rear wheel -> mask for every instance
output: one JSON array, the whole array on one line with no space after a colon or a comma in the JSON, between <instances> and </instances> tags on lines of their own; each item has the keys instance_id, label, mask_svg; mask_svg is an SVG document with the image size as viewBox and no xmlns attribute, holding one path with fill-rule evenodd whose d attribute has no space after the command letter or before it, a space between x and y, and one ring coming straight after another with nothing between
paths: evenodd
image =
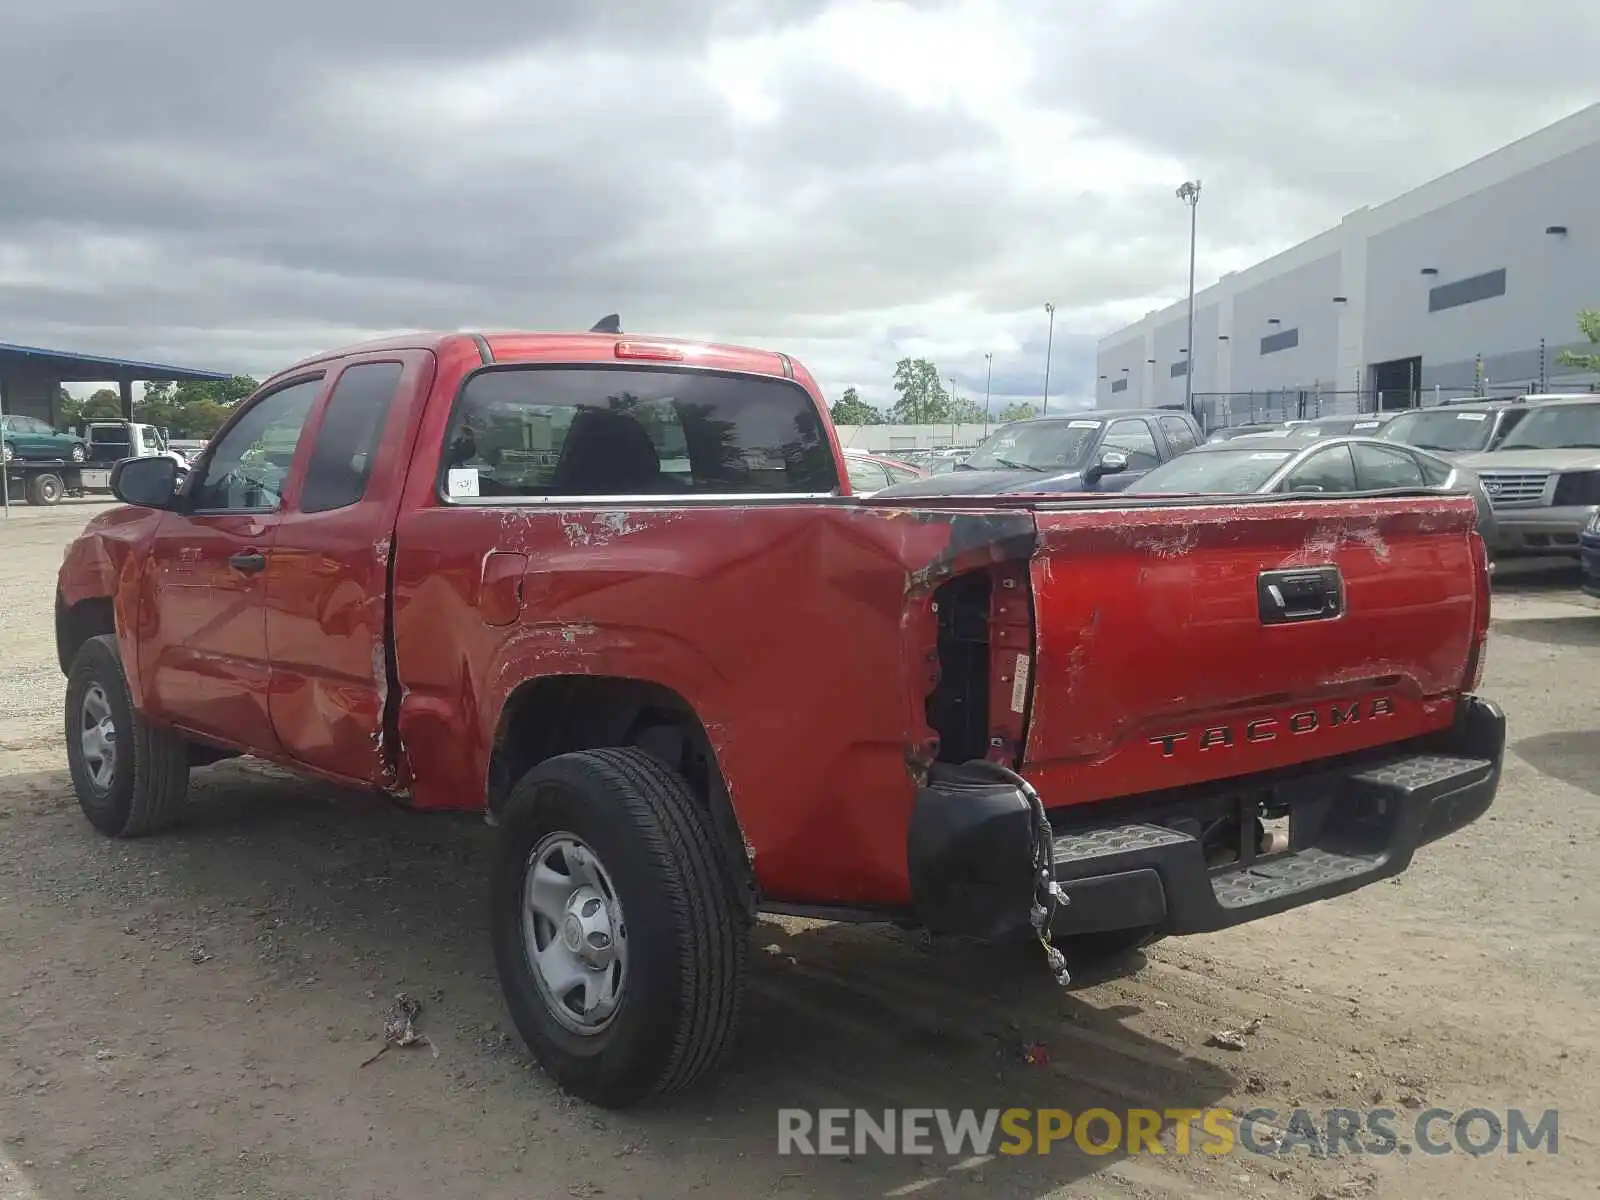
<instances>
[{"instance_id":1,"label":"rear wheel","mask_svg":"<svg viewBox=\"0 0 1600 1200\"><path fill-rule=\"evenodd\" d=\"M181 817L190 774L186 742L168 730L150 727L134 712L113 634L89 638L78 651L67 679L65 726L69 770L80 805L94 828L111 837L134 837L157 832L174 824Z\"/></svg>"},{"instance_id":2,"label":"rear wheel","mask_svg":"<svg viewBox=\"0 0 1600 1200\"><path fill-rule=\"evenodd\" d=\"M716 854L709 821L683 778L644 750L628 748L570 753L543 762L517 783L503 812L491 893L492 940L499 974L513 1020L534 1055L566 1091L597 1104L617 1108L690 1086L716 1068L733 1045L746 971L747 922Z\"/></svg>"},{"instance_id":3,"label":"rear wheel","mask_svg":"<svg viewBox=\"0 0 1600 1200\"><path fill-rule=\"evenodd\" d=\"M59 503L64 493L64 484L59 476L49 473L41 473L30 478L27 484L26 495L28 503L41 506L50 506Z\"/></svg>"}]
</instances>

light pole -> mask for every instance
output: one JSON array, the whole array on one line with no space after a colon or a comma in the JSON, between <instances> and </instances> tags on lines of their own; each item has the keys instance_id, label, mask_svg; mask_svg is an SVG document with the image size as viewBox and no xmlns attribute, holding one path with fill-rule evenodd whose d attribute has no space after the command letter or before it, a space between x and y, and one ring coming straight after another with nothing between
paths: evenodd
<instances>
[{"instance_id":1,"label":"light pole","mask_svg":"<svg viewBox=\"0 0 1600 1200\"><path fill-rule=\"evenodd\" d=\"M1051 302L1047 302L1044 306L1049 318L1049 325L1047 337L1047 354L1045 368L1043 403L1043 416L1048 414L1048 402L1052 347L1053 349L1053 319L1056 306Z\"/></svg>"},{"instance_id":2,"label":"light pole","mask_svg":"<svg viewBox=\"0 0 1600 1200\"><path fill-rule=\"evenodd\" d=\"M984 438L987 439L989 430L992 375L992 367L993 353L988 351L985 355L986 361L986 379L984 417Z\"/></svg>"},{"instance_id":3,"label":"light pole","mask_svg":"<svg viewBox=\"0 0 1600 1200\"><path fill-rule=\"evenodd\" d=\"M1187 360L1185 364L1185 411L1193 417L1193 375L1195 356L1193 345L1196 217L1198 202L1201 192L1201 181L1196 179L1183 183L1176 191L1176 195L1190 207L1191 213L1187 326Z\"/></svg>"},{"instance_id":4,"label":"light pole","mask_svg":"<svg viewBox=\"0 0 1600 1200\"><path fill-rule=\"evenodd\" d=\"M947 377L950 388L950 404L948 413L952 426L952 446L957 439L956 428L958 415L956 405L956 383L953 377Z\"/></svg>"}]
</instances>

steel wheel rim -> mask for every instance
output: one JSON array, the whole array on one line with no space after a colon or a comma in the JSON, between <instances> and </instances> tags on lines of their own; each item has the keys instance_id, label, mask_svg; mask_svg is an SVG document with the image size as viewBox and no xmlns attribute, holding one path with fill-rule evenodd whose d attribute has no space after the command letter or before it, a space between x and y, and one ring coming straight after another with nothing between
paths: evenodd
<instances>
[{"instance_id":1,"label":"steel wheel rim","mask_svg":"<svg viewBox=\"0 0 1600 1200\"><path fill-rule=\"evenodd\" d=\"M596 1036L610 1026L619 1010L627 982L627 930L618 894L599 856L581 838L564 831L545 836L529 854L524 871L521 904L521 920L524 950L533 977L550 1014L567 1030L581 1036Z\"/></svg>"},{"instance_id":2,"label":"steel wheel rim","mask_svg":"<svg viewBox=\"0 0 1600 1200\"><path fill-rule=\"evenodd\" d=\"M85 692L80 708L80 746L86 770L94 787L101 791L109 790L115 775L117 756L117 740L115 722L106 692L100 683L92 683Z\"/></svg>"}]
</instances>

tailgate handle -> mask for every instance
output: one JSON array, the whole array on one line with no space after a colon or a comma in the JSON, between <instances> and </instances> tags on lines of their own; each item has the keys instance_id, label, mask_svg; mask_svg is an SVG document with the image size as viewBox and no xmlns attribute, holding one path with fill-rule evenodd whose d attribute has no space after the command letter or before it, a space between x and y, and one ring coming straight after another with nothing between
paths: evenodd
<instances>
[{"instance_id":1,"label":"tailgate handle","mask_svg":"<svg viewBox=\"0 0 1600 1200\"><path fill-rule=\"evenodd\" d=\"M1340 570L1334 565L1314 568L1262 572L1258 577L1258 605L1261 622L1266 625L1333 619L1341 615L1343 610L1343 584Z\"/></svg>"}]
</instances>

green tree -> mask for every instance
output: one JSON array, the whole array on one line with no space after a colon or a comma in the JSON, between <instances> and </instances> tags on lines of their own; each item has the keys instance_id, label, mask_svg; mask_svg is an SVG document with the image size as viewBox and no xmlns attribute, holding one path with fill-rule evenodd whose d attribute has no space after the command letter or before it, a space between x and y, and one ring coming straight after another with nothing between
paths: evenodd
<instances>
[{"instance_id":1,"label":"green tree","mask_svg":"<svg viewBox=\"0 0 1600 1200\"><path fill-rule=\"evenodd\" d=\"M893 387L899 396L891 410L896 422L906 424L925 424L944 423L949 420L950 398L943 386L938 369L931 360L906 358L898 361L895 368Z\"/></svg>"},{"instance_id":2,"label":"green tree","mask_svg":"<svg viewBox=\"0 0 1600 1200\"><path fill-rule=\"evenodd\" d=\"M92 420L111 420L120 419L122 415L120 392L109 388L103 388L94 392L81 406L80 419L87 421Z\"/></svg>"},{"instance_id":3,"label":"green tree","mask_svg":"<svg viewBox=\"0 0 1600 1200\"><path fill-rule=\"evenodd\" d=\"M1034 407L1031 403L1023 402L1014 402L1001 411L998 418L999 422L1010 422L1031 419L1037 415Z\"/></svg>"},{"instance_id":4,"label":"green tree","mask_svg":"<svg viewBox=\"0 0 1600 1200\"><path fill-rule=\"evenodd\" d=\"M848 386L839 400L830 406L830 417L836 425L877 425L886 423L886 418L880 410L860 399L857 388Z\"/></svg>"},{"instance_id":5,"label":"green tree","mask_svg":"<svg viewBox=\"0 0 1600 1200\"><path fill-rule=\"evenodd\" d=\"M236 375L221 381L188 381L177 384L172 396L174 403L181 404L203 399L227 406L235 404L248 396L259 387L259 381L249 376Z\"/></svg>"},{"instance_id":6,"label":"green tree","mask_svg":"<svg viewBox=\"0 0 1600 1200\"><path fill-rule=\"evenodd\" d=\"M946 419L953 423L968 424L981 422L983 418L983 408L978 402L970 397L960 396L951 399L948 415Z\"/></svg>"},{"instance_id":7,"label":"green tree","mask_svg":"<svg viewBox=\"0 0 1600 1200\"><path fill-rule=\"evenodd\" d=\"M1593 371L1600 372L1600 353L1581 353L1564 350L1558 357L1562 365L1574 367L1582 371ZM1578 314L1577 323L1580 329L1590 343L1600 345L1600 310L1583 310Z\"/></svg>"}]
</instances>

